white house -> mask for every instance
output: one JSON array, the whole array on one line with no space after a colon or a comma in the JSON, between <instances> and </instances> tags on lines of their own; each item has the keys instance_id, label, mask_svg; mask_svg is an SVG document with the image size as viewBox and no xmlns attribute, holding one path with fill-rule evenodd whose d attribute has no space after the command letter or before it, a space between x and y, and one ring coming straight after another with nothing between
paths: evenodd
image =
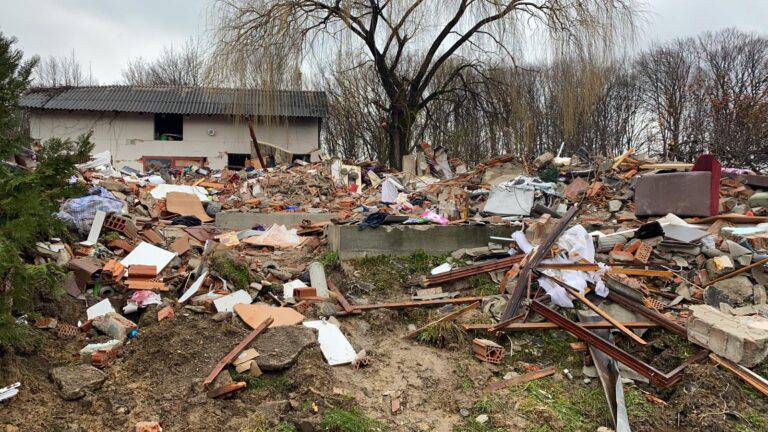
<instances>
[{"instance_id":1,"label":"white house","mask_svg":"<svg viewBox=\"0 0 768 432\"><path fill-rule=\"evenodd\" d=\"M322 120L327 116L327 99L324 92L297 91L263 91L234 89L122 86L90 86L35 89L23 96L20 104L28 113L31 137L42 142L52 137L72 138L93 131L94 153L110 150L115 167L129 166L138 169L163 166L176 168L206 162L211 168L242 167L245 160L251 158L252 146L246 118L253 118L257 140L262 144L292 155L307 155L319 149Z\"/></svg>"}]
</instances>

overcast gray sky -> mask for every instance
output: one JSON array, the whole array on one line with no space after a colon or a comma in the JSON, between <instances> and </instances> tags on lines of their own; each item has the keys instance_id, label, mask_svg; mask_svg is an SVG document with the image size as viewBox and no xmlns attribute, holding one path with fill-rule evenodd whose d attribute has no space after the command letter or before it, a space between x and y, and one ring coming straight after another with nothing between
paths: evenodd
<instances>
[{"instance_id":1,"label":"overcast gray sky","mask_svg":"<svg viewBox=\"0 0 768 432\"><path fill-rule=\"evenodd\" d=\"M210 0L0 0L0 32L18 37L18 46L28 55L37 54L43 57L50 55L68 55L73 49L86 70L90 69L94 77L101 83L111 83L117 81L128 59L137 57L154 58L164 45L181 45L188 37L202 34L206 30ZM762 32L768 19L768 0L646 0L647 18L642 36L643 41L669 39L732 26L743 30Z\"/></svg>"}]
</instances>

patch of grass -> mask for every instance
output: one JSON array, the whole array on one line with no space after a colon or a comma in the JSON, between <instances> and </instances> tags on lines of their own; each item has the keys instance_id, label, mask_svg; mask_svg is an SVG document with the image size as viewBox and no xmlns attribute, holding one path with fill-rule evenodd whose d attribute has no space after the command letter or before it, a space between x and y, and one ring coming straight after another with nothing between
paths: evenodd
<instances>
[{"instance_id":1,"label":"patch of grass","mask_svg":"<svg viewBox=\"0 0 768 432\"><path fill-rule=\"evenodd\" d=\"M627 410L628 418L645 418L651 414L656 410L640 391L630 387L625 387L625 403Z\"/></svg>"},{"instance_id":2,"label":"patch of grass","mask_svg":"<svg viewBox=\"0 0 768 432\"><path fill-rule=\"evenodd\" d=\"M591 386L587 387L575 384L571 381L558 381L551 378L545 378L527 383L510 389L511 395L520 400L518 407L518 412L532 422L532 430L543 431L574 432L588 430L593 430L602 425L610 424L610 417L601 386Z\"/></svg>"},{"instance_id":3,"label":"patch of grass","mask_svg":"<svg viewBox=\"0 0 768 432\"><path fill-rule=\"evenodd\" d=\"M465 418L463 424L453 428L453 432L506 432L506 429L495 426L493 420L490 415L495 413L504 411L504 407L500 405L499 401L486 398L474 403L470 410L470 414ZM484 423L477 422L476 419L479 414L485 414L489 416L489 420Z\"/></svg>"},{"instance_id":4,"label":"patch of grass","mask_svg":"<svg viewBox=\"0 0 768 432\"><path fill-rule=\"evenodd\" d=\"M334 251L327 251L320 257L318 261L323 264L327 271L332 268L334 268L340 265L340 257L338 253Z\"/></svg>"},{"instance_id":5,"label":"patch of grass","mask_svg":"<svg viewBox=\"0 0 768 432\"><path fill-rule=\"evenodd\" d=\"M414 277L427 274L433 268L445 262L446 256L435 256L422 252L417 252L411 255L402 257L396 257L383 255L371 257L366 257L351 261L354 268L359 271L361 281L372 284L379 290L390 290L394 288L402 288L412 282Z\"/></svg>"},{"instance_id":6,"label":"patch of grass","mask_svg":"<svg viewBox=\"0 0 768 432\"><path fill-rule=\"evenodd\" d=\"M248 417L246 426L240 428L237 432L296 432L296 427L291 423L284 421L279 422L275 426L271 426L269 421L260 414L254 414Z\"/></svg>"},{"instance_id":7,"label":"patch of grass","mask_svg":"<svg viewBox=\"0 0 768 432\"><path fill-rule=\"evenodd\" d=\"M121 238L119 233L115 231L108 231L106 232L101 234L101 241L104 243L108 243L112 241L118 240Z\"/></svg>"},{"instance_id":8,"label":"patch of grass","mask_svg":"<svg viewBox=\"0 0 768 432\"><path fill-rule=\"evenodd\" d=\"M230 283L234 284L237 289L247 289L251 281L251 276L246 262L238 262L232 254L224 252L225 253L216 253L211 256L210 262L212 270Z\"/></svg>"},{"instance_id":9,"label":"patch of grass","mask_svg":"<svg viewBox=\"0 0 768 432\"><path fill-rule=\"evenodd\" d=\"M289 378L285 376L272 376L264 375L256 377L248 373L240 374L233 373L233 379L236 381L243 381L247 383L246 391L253 391L265 389L277 393L285 393L289 391L294 384L294 382Z\"/></svg>"},{"instance_id":10,"label":"patch of grass","mask_svg":"<svg viewBox=\"0 0 768 432\"><path fill-rule=\"evenodd\" d=\"M364 415L361 411L354 409L349 410L336 408L327 411L324 415L320 425L323 430L330 432L374 432L385 431L387 428L385 423L379 420L373 419Z\"/></svg>"},{"instance_id":11,"label":"patch of grass","mask_svg":"<svg viewBox=\"0 0 768 432\"><path fill-rule=\"evenodd\" d=\"M449 320L428 327L417 335L417 340L424 343L438 348L442 348L462 342L467 339L467 335L463 328L453 320Z\"/></svg>"},{"instance_id":12,"label":"patch of grass","mask_svg":"<svg viewBox=\"0 0 768 432\"><path fill-rule=\"evenodd\" d=\"M511 354L509 361L513 363L517 362L534 363L538 363L543 360L571 368L580 367L581 361L579 355L570 349L569 343L576 340L565 332L545 331L535 333L521 349ZM516 337L522 337L522 333Z\"/></svg>"},{"instance_id":13,"label":"patch of grass","mask_svg":"<svg viewBox=\"0 0 768 432\"><path fill-rule=\"evenodd\" d=\"M499 286L491 280L490 276L486 274L472 276L468 279L469 285L474 291L475 296L490 296L499 294Z\"/></svg>"}]
</instances>

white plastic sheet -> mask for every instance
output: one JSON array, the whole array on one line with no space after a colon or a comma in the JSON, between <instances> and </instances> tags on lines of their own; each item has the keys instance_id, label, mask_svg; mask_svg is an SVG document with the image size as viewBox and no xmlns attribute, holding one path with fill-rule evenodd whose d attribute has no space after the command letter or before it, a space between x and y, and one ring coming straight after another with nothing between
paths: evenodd
<instances>
[{"instance_id":1,"label":"white plastic sheet","mask_svg":"<svg viewBox=\"0 0 768 432\"><path fill-rule=\"evenodd\" d=\"M332 366L351 363L355 358L356 352L348 340L337 326L326 321L321 321L310 321L302 323L304 326L317 329L319 333L318 340L322 352L328 364Z\"/></svg>"},{"instance_id":2,"label":"white plastic sheet","mask_svg":"<svg viewBox=\"0 0 768 432\"><path fill-rule=\"evenodd\" d=\"M248 292L244 290L240 290L228 295L220 297L212 301L218 312L234 312L234 306L238 304L250 304L253 300Z\"/></svg>"},{"instance_id":3,"label":"white plastic sheet","mask_svg":"<svg viewBox=\"0 0 768 432\"><path fill-rule=\"evenodd\" d=\"M386 203L395 203L398 197L398 193L399 193L397 184L392 178L386 178L381 185L382 191L382 195L381 202Z\"/></svg>"},{"instance_id":4,"label":"white plastic sheet","mask_svg":"<svg viewBox=\"0 0 768 432\"><path fill-rule=\"evenodd\" d=\"M202 203L210 201L205 188L197 186L167 184L160 184L151 190L150 194L156 199L165 199L167 193L172 192L179 192L192 194L198 197Z\"/></svg>"},{"instance_id":5,"label":"white plastic sheet","mask_svg":"<svg viewBox=\"0 0 768 432\"><path fill-rule=\"evenodd\" d=\"M155 265L158 274L176 257L176 253L155 246L146 242L142 242L124 258L119 262L127 268L131 265Z\"/></svg>"}]
</instances>

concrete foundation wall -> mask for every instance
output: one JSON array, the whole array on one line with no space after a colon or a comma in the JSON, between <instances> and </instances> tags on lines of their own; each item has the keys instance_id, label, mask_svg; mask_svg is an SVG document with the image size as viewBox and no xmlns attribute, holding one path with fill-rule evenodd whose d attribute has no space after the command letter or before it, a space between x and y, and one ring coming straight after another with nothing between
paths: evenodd
<instances>
[{"instance_id":1,"label":"concrete foundation wall","mask_svg":"<svg viewBox=\"0 0 768 432\"><path fill-rule=\"evenodd\" d=\"M357 226L330 225L325 232L332 250L338 252L341 259L352 259L366 256L389 255L408 255L418 251L423 251L433 254L446 254L462 248L471 248L485 246L490 242L490 236L509 237L516 227L506 226L481 226L459 225L452 226L424 225L416 226L398 225L384 226L374 229L358 230Z\"/></svg>"},{"instance_id":2,"label":"concrete foundation wall","mask_svg":"<svg viewBox=\"0 0 768 432\"><path fill-rule=\"evenodd\" d=\"M333 218L337 217L337 213L298 213L290 212L266 213L227 212L221 212L216 215L215 225L219 227L234 230L242 230L249 229L256 225L261 225L267 228L273 224L279 224L284 225L289 228L296 227L304 220L309 220L314 223L325 222L329 221Z\"/></svg>"},{"instance_id":3,"label":"concrete foundation wall","mask_svg":"<svg viewBox=\"0 0 768 432\"><path fill-rule=\"evenodd\" d=\"M73 138L93 130L94 154L108 150L113 154L113 163L119 168L126 165L138 169L142 169L141 156L206 157L210 166L216 170L226 166L228 153L250 153L250 138L246 122L223 116L184 116L182 141L154 141L154 115L131 113L99 113L75 111L31 111L30 116L30 132L33 138L43 142L52 137ZM297 118L272 124L256 123L255 128L260 142L294 154L307 154L319 148L318 119L301 119ZM214 130L214 136L207 135L209 128Z\"/></svg>"}]
</instances>

